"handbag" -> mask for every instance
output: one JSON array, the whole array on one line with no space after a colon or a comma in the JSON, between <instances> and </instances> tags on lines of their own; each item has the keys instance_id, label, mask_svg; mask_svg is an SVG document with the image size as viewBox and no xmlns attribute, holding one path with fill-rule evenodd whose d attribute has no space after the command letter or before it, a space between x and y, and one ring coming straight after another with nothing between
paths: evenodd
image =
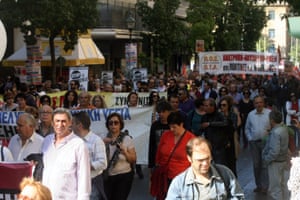
<instances>
[{"instance_id":1,"label":"handbag","mask_svg":"<svg viewBox=\"0 0 300 200\"><path fill-rule=\"evenodd\" d=\"M151 195L156 197L157 200L163 200L165 197L167 193L169 184L168 182L168 178L167 174L168 170L168 165L170 160L179 144L184 136L186 132L184 132L184 133L174 147L169 157L168 158L167 163L164 165L155 167L153 172L152 173L151 178L150 193Z\"/></svg>"},{"instance_id":2,"label":"handbag","mask_svg":"<svg viewBox=\"0 0 300 200\"><path fill-rule=\"evenodd\" d=\"M167 192L168 188L167 166L157 166L152 173L151 178L151 186L150 191L151 195L157 197L157 200L162 199L164 199L163 198Z\"/></svg>"}]
</instances>

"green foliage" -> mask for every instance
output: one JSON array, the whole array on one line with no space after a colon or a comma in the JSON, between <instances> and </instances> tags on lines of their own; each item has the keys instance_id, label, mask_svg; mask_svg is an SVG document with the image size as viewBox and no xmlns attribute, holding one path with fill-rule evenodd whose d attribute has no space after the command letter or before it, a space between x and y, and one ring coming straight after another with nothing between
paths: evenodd
<instances>
[{"instance_id":1,"label":"green foliage","mask_svg":"<svg viewBox=\"0 0 300 200\"><path fill-rule=\"evenodd\" d=\"M259 39L261 31L266 21L265 18L265 13L262 8L253 5L252 0L215 0L207 1L189 0L190 4L190 8L188 10L188 22L192 24L191 37L192 40L203 39L205 42L205 50L218 50L222 51L227 50L255 50L255 42Z\"/></svg>"},{"instance_id":2,"label":"green foliage","mask_svg":"<svg viewBox=\"0 0 300 200\"><path fill-rule=\"evenodd\" d=\"M98 22L97 0L16 0L0 0L0 16L3 21L13 27L21 27L21 30L24 34L24 39L27 44L32 44L35 40L35 28L39 28L41 36L49 37L49 43L51 55L51 59L54 72L53 79L55 78L55 66L54 43L54 38L60 35L65 42L64 50L74 49L74 44L77 44L78 35L81 34L86 33L89 28L94 28ZM24 21L28 21L32 24L29 26L23 25Z\"/></svg>"},{"instance_id":3,"label":"green foliage","mask_svg":"<svg viewBox=\"0 0 300 200\"><path fill-rule=\"evenodd\" d=\"M98 14L96 8L97 0L17 0L19 1L11 0L0 0L0 17L7 23L14 27L21 27L24 34L28 32L27 28L22 25L23 22L28 20L32 24L30 28L39 28L41 31L41 35L47 37L54 38L60 34L66 43L65 50L72 49L77 42L78 34L86 33L87 29L95 27L97 23Z\"/></svg>"},{"instance_id":4,"label":"green foliage","mask_svg":"<svg viewBox=\"0 0 300 200\"><path fill-rule=\"evenodd\" d=\"M194 45L197 39L201 39L205 41L205 48L206 50L210 50L214 47L212 47L213 43L213 39L214 37L212 33L215 29L216 27L216 17L224 10L224 6L222 2L222 0L204 1L193 0L189 0L190 4L190 6L188 10L187 11L187 21L192 25L191 28L191 39Z\"/></svg>"},{"instance_id":5,"label":"green foliage","mask_svg":"<svg viewBox=\"0 0 300 200\"><path fill-rule=\"evenodd\" d=\"M141 17L144 28L145 27L154 35L155 35L153 44L155 45L154 49L158 49L159 53L158 53L160 57L164 60L168 61L173 53L181 49L180 44L182 44L182 35L186 34L185 27L184 23L175 16L175 12L179 6L180 0L156 0L154 4L153 8L148 7L147 2L141 2L137 3L137 7L138 15Z\"/></svg>"}]
</instances>

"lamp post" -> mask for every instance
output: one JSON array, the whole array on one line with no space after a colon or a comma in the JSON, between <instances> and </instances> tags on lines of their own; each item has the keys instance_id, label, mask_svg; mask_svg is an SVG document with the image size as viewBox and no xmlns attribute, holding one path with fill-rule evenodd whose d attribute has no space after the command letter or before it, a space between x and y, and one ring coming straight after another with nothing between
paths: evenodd
<instances>
[{"instance_id":1,"label":"lamp post","mask_svg":"<svg viewBox=\"0 0 300 200\"><path fill-rule=\"evenodd\" d=\"M129 79L130 77L130 71L134 68L136 67L137 61L136 45L132 43L132 31L135 27L136 22L135 19L129 11L126 21L126 24L129 31L129 36L130 42L129 40L129 45L127 45L127 47L125 51L126 56L126 74Z\"/></svg>"},{"instance_id":2,"label":"lamp post","mask_svg":"<svg viewBox=\"0 0 300 200\"><path fill-rule=\"evenodd\" d=\"M135 19L131 14L132 13L130 13L127 18L126 21L127 27L129 30L130 43L132 43L132 31L135 27L136 22Z\"/></svg>"}]
</instances>

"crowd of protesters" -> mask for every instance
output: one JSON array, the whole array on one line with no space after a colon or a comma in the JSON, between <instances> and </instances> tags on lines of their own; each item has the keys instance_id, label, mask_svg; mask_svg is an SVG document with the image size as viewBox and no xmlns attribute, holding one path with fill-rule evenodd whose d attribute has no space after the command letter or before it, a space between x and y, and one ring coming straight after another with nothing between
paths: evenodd
<instances>
[{"instance_id":1,"label":"crowd of protesters","mask_svg":"<svg viewBox=\"0 0 300 200\"><path fill-rule=\"evenodd\" d=\"M59 91L65 91L63 102L63 107L68 110L73 109L85 109L106 108L107 104L101 94L91 96L90 92L128 92L127 107L138 107L137 100L140 92L149 93L149 105L141 106L153 106L153 112L151 120L152 124L150 132L149 153L149 168L153 169L162 157L167 161L167 157L163 153L159 144L160 138L165 132L176 138L176 129L180 130L177 135L182 135L186 131L197 136L205 137L212 145L211 152L214 162L227 166L237 177L236 162L240 148L250 148L253 154L256 185L253 192L268 193L268 172L261 175L261 169L270 170L265 164L273 161L264 162L262 152L266 152L264 145L271 130L276 133L273 129L279 124L293 125L293 120L300 121L300 81L292 75L283 73L270 75L234 75L230 74L214 75L206 73L201 75L196 70L185 76L176 73L151 75L144 81L133 82L125 78L121 71L117 70L114 74L113 83L102 82L97 78L89 77L88 91L81 91L79 81L59 82L54 86L49 79L39 86L22 83L12 76L7 76L5 80L0 82L0 91L3 95L4 104L0 107L2 111L24 111L30 113L37 123L33 122L29 125L44 137L52 132L51 117L45 116L52 113L56 106L51 104L51 98L47 94ZM264 114L264 125L256 127L258 121L256 114ZM270 195L281 198L274 188L282 183L269 188ZM173 121L167 117L176 111L178 119L185 119L182 121ZM187 168L177 170L176 174L169 176L169 185L175 176ZM273 110L281 114L283 120L279 121L277 113L268 114ZM126 174L130 169L135 159L127 165ZM143 175L138 165L138 176L143 179ZM118 116L111 116L117 119L112 123L120 123ZM160 93L166 93L166 98L160 98ZM133 153L134 146L130 143L130 147ZM106 127L110 130L110 125L107 121ZM273 166L272 173L277 172ZM268 148L273 145L269 142ZM279 161L287 161L288 158ZM128 190L124 196L128 196ZM122 153L127 156L128 152ZM132 182L131 177L127 178ZM112 145L112 141L107 144ZM260 181L264 181L263 185Z\"/></svg>"}]
</instances>

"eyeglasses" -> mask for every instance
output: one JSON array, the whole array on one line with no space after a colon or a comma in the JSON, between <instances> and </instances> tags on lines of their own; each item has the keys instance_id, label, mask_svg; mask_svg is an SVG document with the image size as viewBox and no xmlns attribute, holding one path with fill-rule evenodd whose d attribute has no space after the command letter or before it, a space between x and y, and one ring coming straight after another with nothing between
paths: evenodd
<instances>
[{"instance_id":1,"label":"eyeglasses","mask_svg":"<svg viewBox=\"0 0 300 200\"><path fill-rule=\"evenodd\" d=\"M221 107L226 107L228 105L226 104L220 104Z\"/></svg>"},{"instance_id":2,"label":"eyeglasses","mask_svg":"<svg viewBox=\"0 0 300 200\"><path fill-rule=\"evenodd\" d=\"M109 124L108 122L109 126L115 125L119 125L121 123L119 121L115 121L111 120L110 122L109 120Z\"/></svg>"}]
</instances>

